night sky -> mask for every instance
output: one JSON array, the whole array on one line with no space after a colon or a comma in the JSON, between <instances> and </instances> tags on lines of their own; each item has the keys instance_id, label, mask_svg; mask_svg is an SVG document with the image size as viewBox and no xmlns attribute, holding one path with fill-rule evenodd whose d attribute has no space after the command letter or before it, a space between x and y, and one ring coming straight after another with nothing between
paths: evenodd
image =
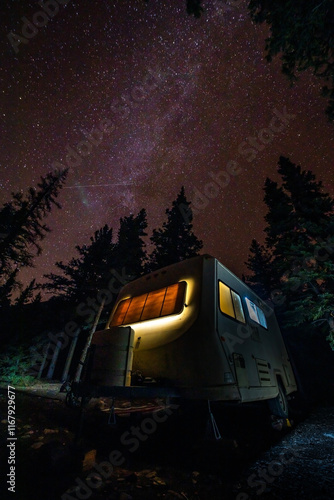
<instances>
[{"instance_id":1,"label":"night sky","mask_svg":"<svg viewBox=\"0 0 334 500\"><path fill-rule=\"evenodd\" d=\"M204 242L203 251L214 255L239 276L244 271L251 239L255 237L263 242L264 214L263 187L266 176L279 180L276 170L279 156L283 155L315 173L330 194L334 195L333 159L332 154L334 125L329 123L325 114L326 101L318 95L322 83L310 74L303 74L295 86L291 87L285 76L281 74L279 58L270 64L264 61L264 49L267 27L252 25L246 8L247 2L236 1L229 7L219 0L204 2L205 13L199 20L187 15L184 0L115 1L101 0L59 2L51 20L47 21L39 3L6 0L1 7L1 87L0 204L10 200L10 193L36 184L41 176L58 166L71 164L69 179L59 199L63 207L61 211L55 209L46 221L52 230L42 244L44 253L35 260L36 269L24 270L20 279L36 278L41 282L42 274L54 270L55 260L67 260L76 255L74 247L88 242L91 235L107 222L117 233L119 218L146 208L148 213L149 234L165 220L165 211L184 184L188 199L195 204L194 231ZM22 36L23 30L28 37L21 43L7 37L10 32ZM40 24L38 28L27 27L32 20ZM219 174L220 186L211 182ZM87 145L88 134L95 144Z\"/></svg>"}]
</instances>

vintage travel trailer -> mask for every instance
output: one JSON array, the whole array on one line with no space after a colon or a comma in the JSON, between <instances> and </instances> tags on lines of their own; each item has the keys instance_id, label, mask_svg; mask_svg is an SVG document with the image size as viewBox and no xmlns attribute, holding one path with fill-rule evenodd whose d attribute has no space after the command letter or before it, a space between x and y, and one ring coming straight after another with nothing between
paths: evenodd
<instances>
[{"instance_id":1,"label":"vintage travel trailer","mask_svg":"<svg viewBox=\"0 0 334 500\"><path fill-rule=\"evenodd\" d=\"M242 403L264 400L270 401L272 412L288 417L287 397L297 390L295 378L276 318L273 310L239 279L211 255L201 255L158 270L126 284L120 292L105 329L94 334L90 364L89 390L91 395L109 396L114 398L169 397L186 399Z\"/></svg>"}]
</instances>

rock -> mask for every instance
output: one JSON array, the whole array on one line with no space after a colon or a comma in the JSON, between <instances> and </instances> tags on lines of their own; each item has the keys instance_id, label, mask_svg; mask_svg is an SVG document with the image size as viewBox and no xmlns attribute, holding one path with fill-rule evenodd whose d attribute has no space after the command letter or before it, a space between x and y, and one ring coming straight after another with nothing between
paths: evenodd
<instances>
[{"instance_id":1,"label":"rock","mask_svg":"<svg viewBox=\"0 0 334 500\"><path fill-rule=\"evenodd\" d=\"M94 484L94 488L97 489L103 485L103 481L100 475L96 472L91 472L89 475L89 480Z\"/></svg>"},{"instance_id":2,"label":"rock","mask_svg":"<svg viewBox=\"0 0 334 500\"><path fill-rule=\"evenodd\" d=\"M166 482L160 478L159 477L155 477L153 483L155 485L166 486Z\"/></svg>"},{"instance_id":3,"label":"rock","mask_svg":"<svg viewBox=\"0 0 334 500\"><path fill-rule=\"evenodd\" d=\"M156 475L157 477L157 472L155 471L151 471L144 476L149 479L155 478Z\"/></svg>"},{"instance_id":4,"label":"rock","mask_svg":"<svg viewBox=\"0 0 334 500\"><path fill-rule=\"evenodd\" d=\"M94 465L96 462L96 449L93 449L86 453L83 462L83 471L87 471L91 469Z\"/></svg>"},{"instance_id":5,"label":"rock","mask_svg":"<svg viewBox=\"0 0 334 500\"><path fill-rule=\"evenodd\" d=\"M152 472L151 469L144 469L138 472L140 473L137 473L141 476L147 476L145 475L149 473Z\"/></svg>"},{"instance_id":6,"label":"rock","mask_svg":"<svg viewBox=\"0 0 334 500\"><path fill-rule=\"evenodd\" d=\"M39 442L36 442L31 445L31 448L36 449L38 449L43 446L43 444L40 440Z\"/></svg>"}]
</instances>

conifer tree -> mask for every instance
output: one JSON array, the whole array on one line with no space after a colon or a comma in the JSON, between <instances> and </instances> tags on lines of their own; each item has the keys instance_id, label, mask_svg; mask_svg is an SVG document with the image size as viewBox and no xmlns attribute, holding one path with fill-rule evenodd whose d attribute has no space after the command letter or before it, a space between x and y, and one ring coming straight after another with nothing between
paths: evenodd
<instances>
[{"instance_id":1,"label":"conifer tree","mask_svg":"<svg viewBox=\"0 0 334 500\"><path fill-rule=\"evenodd\" d=\"M25 196L22 192L12 193L13 200L5 204L0 213L0 232L2 236L0 243L0 273L6 273L11 272L13 267L32 266L34 255L39 255L42 250L39 242L45 238L45 234L51 230L43 221L54 205L61 209L61 206L56 199L63 184L67 176L68 169L65 170L48 173L38 184L38 189L31 187ZM35 249L35 253L32 250Z\"/></svg>"},{"instance_id":2,"label":"conifer tree","mask_svg":"<svg viewBox=\"0 0 334 500\"><path fill-rule=\"evenodd\" d=\"M79 255L73 258L66 264L61 261L56 262L56 266L62 273L51 273L44 276L50 281L40 286L41 288L62 296L68 301L73 302L81 301L91 296L95 297L99 290L108 289L108 284L114 273L120 277L121 283L137 278L143 273L143 268L146 255L144 248L145 244L142 237L146 235L145 230L147 226L146 212L143 208L137 216L132 215L120 219L120 225L117 242L113 243L113 229L106 225L95 232L90 239L90 244L75 247Z\"/></svg>"},{"instance_id":3,"label":"conifer tree","mask_svg":"<svg viewBox=\"0 0 334 500\"><path fill-rule=\"evenodd\" d=\"M329 334L328 340L333 340L331 327L334 310L334 201L328 194L323 192L322 183L316 181L313 172L302 170L300 166L294 164L287 158L279 157L278 171L282 178L282 185L267 179L265 185L265 202L269 210L265 218L267 224L265 231L267 235L265 247L261 248L252 242L251 254L246 265L253 272L253 276L247 277L249 285L262 283L264 287L270 283L272 300L283 323L286 327L317 324L317 328L321 325L326 327Z\"/></svg>"},{"instance_id":4,"label":"conifer tree","mask_svg":"<svg viewBox=\"0 0 334 500\"><path fill-rule=\"evenodd\" d=\"M129 280L135 279L143 274L147 256L146 257L145 243L143 239L147 234L145 231L147 227L147 215L145 209L142 209L137 216L131 215L120 219L120 227L118 233L118 239L116 244L114 253L116 266L118 271L126 275L126 279Z\"/></svg>"},{"instance_id":5,"label":"conifer tree","mask_svg":"<svg viewBox=\"0 0 334 500\"><path fill-rule=\"evenodd\" d=\"M192 221L193 218L190 206L191 202L187 201L183 185L175 201L173 201L171 209L166 209L167 221L164 222L161 228L153 230L153 234L150 239L155 247L150 256L149 269L154 270L186 259L198 255L203 246L203 242L197 238L192 229L193 228Z\"/></svg>"},{"instance_id":6,"label":"conifer tree","mask_svg":"<svg viewBox=\"0 0 334 500\"><path fill-rule=\"evenodd\" d=\"M328 235L328 231L332 232L331 221L333 209L333 199L327 194L323 192L323 186L321 181L316 182L314 174L310 171L302 171L300 166L292 163L288 158L280 157L278 171L282 178L282 187L289 195L293 209L293 218L295 222L295 227L299 233L301 227L310 239L319 237L324 238Z\"/></svg>"},{"instance_id":7,"label":"conifer tree","mask_svg":"<svg viewBox=\"0 0 334 500\"><path fill-rule=\"evenodd\" d=\"M44 276L50 281L40 287L53 293L62 295L66 300L73 301L80 301L93 294L96 294L99 289L105 287L111 269L115 263L113 251L116 245L112 242L113 234L113 230L106 225L96 231L90 239L90 245L75 246L79 256L72 258L66 265L62 261L56 262L56 266L61 272L61 274L51 273Z\"/></svg>"},{"instance_id":8,"label":"conifer tree","mask_svg":"<svg viewBox=\"0 0 334 500\"><path fill-rule=\"evenodd\" d=\"M10 273L5 279L3 276L2 284L0 287L0 308L5 309L3 308L8 308L11 304L11 300L13 292L19 288L19 284L17 280L17 275L20 269L16 269Z\"/></svg>"},{"instance_id":9,"label":"conifer tree","mask_svg":"<svg viewBox=\"0 0 334 500\"><path fill-rule=\"evenodd\" d=\"M256 239L253 239L250 248L250 254L246 263L247 268L251 271L251 275L245 277L245 280L249 286L251 286L254 290L261 298L266 299L270 297L271 292L274 288L274 278L272 272L271 264L272 256L264 246L259 244Z\"/></svg>"},{"instance_id":10,"label":"conifer tree","mask_svg":"<svg viewBox=\"0 0 334 500\"><path fill-rule=\"evenodd\" d=\"M250 0L248 7L252 20L256 23L267 23L270 27L270 34L266 40L266 58L269 62L278 54L282 62L282 72L293 82L298 79L298 75L301 71L310 70L323 82L323 95L329 99L327 113L330 120L334 120L334 76L333 53L334 7L332 0Z\"/></svg>"},{"instance_id":11,"label":"conifer tree","mask_svg":"<svg viewBox=\"0 0 334 500\"><path fill-rule=\"evenodd\" d=\"M67 176L68 169L52 172L41 178L37 188L30 187L26 195L22 192L12 193L12 201L5 203L0 213L0 299L7 300L12 292L18 287L17 274L22 267L32 267L34 257L42 252L40 243L51 229L44 223L44 219L51 211L53 206L61 208L57 198Z\"/></svg>"},{"instance_id":12,"label":"conifer tree","mask_svg":"<svg viewBox=\"0 0 334 500\"><path fill-rule=\"evenodd\" d=\"M41 301L41 294L39 293L35 296L34 297L34 293L36 290L36 280L34 279L30 281L30 282L21 292L20 294L15 301L15 305L19 307L23 307L25 305L30 302L32 302L36 304Z\"/></svg>"}]
</instances>

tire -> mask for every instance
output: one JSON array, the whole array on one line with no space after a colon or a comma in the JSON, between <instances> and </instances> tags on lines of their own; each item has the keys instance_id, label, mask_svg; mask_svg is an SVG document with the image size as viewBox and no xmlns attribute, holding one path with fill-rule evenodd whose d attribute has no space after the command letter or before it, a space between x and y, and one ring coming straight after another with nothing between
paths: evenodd
<instances>
[{"instance_id":1,"label":"tire","mask_svg":"<svg viewBox=\"0 0 334 500\"><path fill-rule=\"evenodd\" d=\"M289 416L289 407L287 398L283 387L281 383L279 381L278 384L278 394L276 398L268 400L268 403L270 411L273 415L283 418L287 419Z\"/></svg>"}]
</instances>

